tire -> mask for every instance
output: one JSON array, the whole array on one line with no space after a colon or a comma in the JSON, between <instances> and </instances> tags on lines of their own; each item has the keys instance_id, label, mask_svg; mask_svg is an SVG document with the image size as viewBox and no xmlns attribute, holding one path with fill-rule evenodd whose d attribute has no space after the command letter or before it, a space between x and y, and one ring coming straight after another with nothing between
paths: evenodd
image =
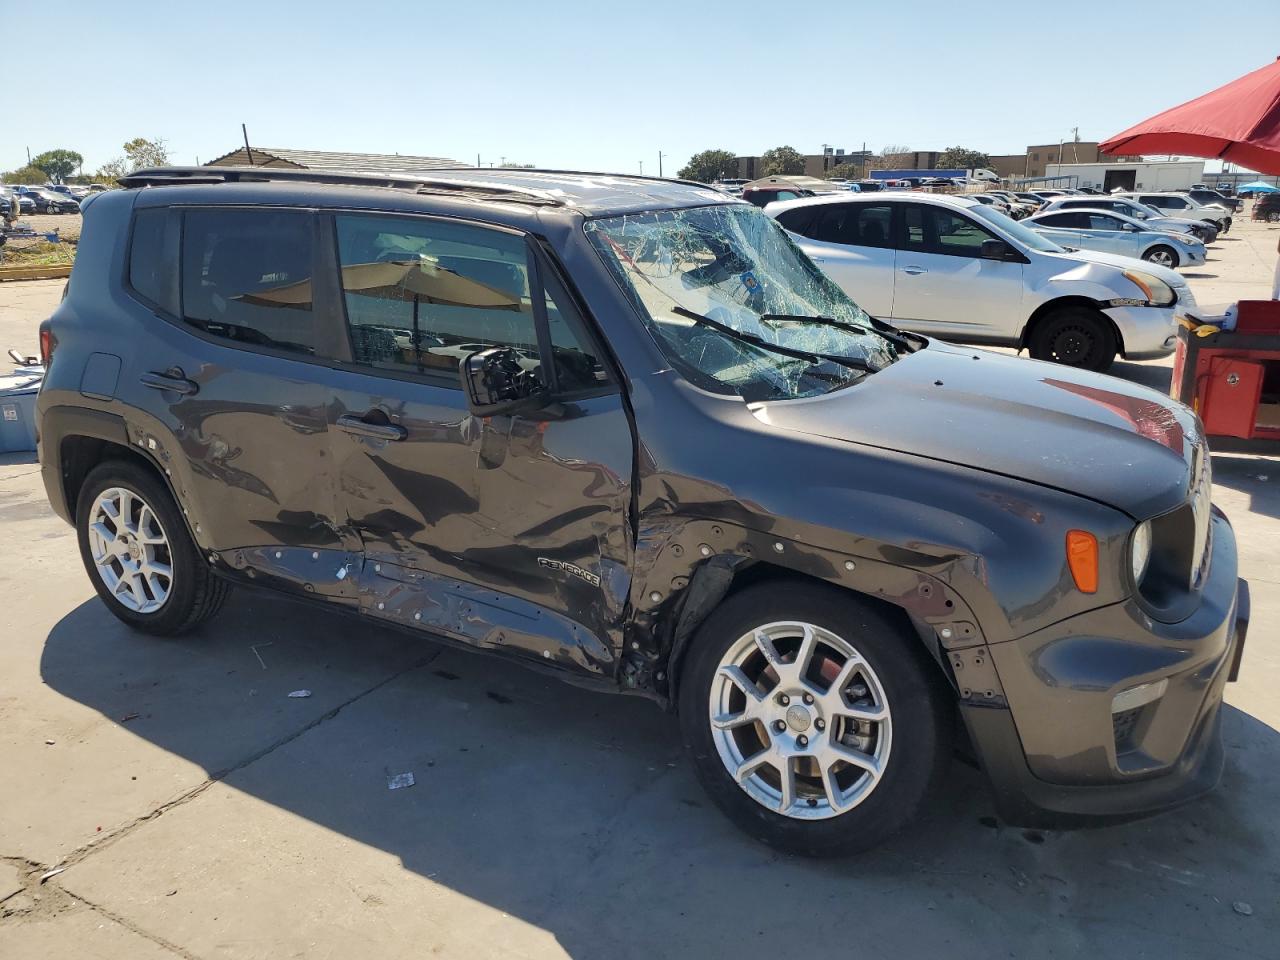
<instances>
[{"instance_id":1,"label":"tire","mask_svg":"<svg viewBox=\"0 0 1280 960\"><path fill-rule=\"evenodd\" d=\"M955 713L951 695L940 672L911 631L872 601L823 585L798 581L772 582L757 585L730 596L699 628L690 649L677 698L682 738L702 786L727 816L748 835L787 852L814 857L846 856L881 843L915 818L943 778L952 748ZM748 768L767 737L782 754L779 758L796 774L789 805L781 784L782 767L760 762L738 782L729 766ZM813 634L810 678L803 683L786 669L794 667L802 624ZM828 641L846 645L862 657L862 664L846 676ZM732 715L733 729L716 729L712 716L728 717L737 706L770 719L747 723ZM749 707L747 689L720 669L727 658L733 662L742 650L741 678L757 690ZM855 725L838 710L879 709L883 718ZM763 627L773 638L769 647L782 656L769 662L753 637ZM845 762L844 755L879 764L878 778L862 767ZM834 789L816 771L831 769ZM794 702L783 703L778 690L785 686Z\"/></svg>"},{"instance_id":2,"label":"tire","mask_svg":"<svg viewBox=\"0 0 1280 960\"><path fill-rule=\"evenodd\" d=\"M1266 214L1266 218L1267 222L1274 223L1280 222L1280 209L1275 211L1271 211Z\"/></svg>"},{"instance_id":3,"label":"tire","mask_svg":"<svg viewBox=\"0 0 1280 960\"><path fill-rule=\"evenodd\" d=\"M45 210L46 214L55 214L58 212L56 206L52 204L48 204Z\"/></svg>"},{"instance_id":4,"label":"tire","mask_svg":"<svg viewBox=\"0 0 1280 960\"><path fill-rule=\"evenodd\" d=\"M1149 249L1143 254L1142 259L1171 269L1178 267L1180 262L1177 252L1171 247L1164 245L1158 245Z\"/></svg>"},{"instance_id":5,"label":"tire","mask_svg":"<svg viewBox=\"0 0 1280 960\"><path fill-rule=\"evenodd\" d=\"M1116 337L1108 319L1097 311L1084 307L1065 307L1050 313L1035 325L1028 342L1030 355L1036 359L1099 372L1107 370L1115 359L1117 348Z\"/></svg>"},{"instance_id":6,"label":"tire","mask_svg":"<svg viewBox=\"0 0 1280 960\"><path fill-rule=\"evenodd\" d=\"M219 611L230 585L214 575L201 557L166 486L147 467L125 460L109 460L91 470L81 487L76 508L76 527L82 560L95 589L113 615L138 630L156 635L173 636L190 630ZM123 506L128 517L123 538L111 515L112 510L119 514ZM167 577L159 570L168 567Z\"/></svg>"}]
</instances>

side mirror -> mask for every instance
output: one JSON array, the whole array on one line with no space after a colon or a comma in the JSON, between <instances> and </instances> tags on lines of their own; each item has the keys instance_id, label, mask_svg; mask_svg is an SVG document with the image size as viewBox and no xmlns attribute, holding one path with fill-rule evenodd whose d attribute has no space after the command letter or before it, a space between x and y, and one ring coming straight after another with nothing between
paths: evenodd
<instances>
[{"instance_id":1,"label":"side mirror","mask_svg":"<svg viewBox=\"0 0 1280 960\"><path fill-rule=\"evenodd\" d=\"M994 260L1002 260L1006 259L1008 252L1008 247L1005 242L997 239L988 239L981 243L979 254L980 258Z\"/></svg>"},{"instance_id":2,"label":"side mirror","mask_svg":"<svg viewBox=\"0 0 1280 960\"><path fill-rule=\"evenodd\" d=\"M460 377L471 413L481 417L514 412L523 408L540 406L545 400L545 391L536 373L523 367L518 353L510 347L495 347L467 355L460 363Z\"/></svg>"},{"instance_id":3,"label":"side mirror","mask_svg":"<svg viewBox=\"0 0 1280 960\"><path fill-rule=\"evenodd\" d=\"M1122 225L1125 232L1138 232L1139 228L1135 225L1126 223Z\"/></svg>"}]
</instances>

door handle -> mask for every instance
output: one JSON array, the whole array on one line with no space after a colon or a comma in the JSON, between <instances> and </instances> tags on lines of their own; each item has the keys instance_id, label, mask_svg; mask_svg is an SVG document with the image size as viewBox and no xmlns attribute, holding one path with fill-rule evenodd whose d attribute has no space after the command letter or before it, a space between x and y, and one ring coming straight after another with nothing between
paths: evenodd
<instances>
[{"instance_id":1,"label":"door handle","mask_svg":"<svg viewBox=\"0 0 1280 960\"><path fill-rule=\"evenodd\" d=\"M927 269L917 265L910 265L902 268L902 272L912 276L924 274L928 272Z\"/></svg>"},{"instance_id":2,"label":"door handle","mask_svg":"<svg viewBox=\"0 0 1280 960\"><path fill-rule=\"evenodd\" d=\"M192 395L198 392L199 388L198 384L186 378L183 370L177 366L169 368L165 373L146 372L140 378L140 383L145 386L154 389L173 392L183 395Z\"/></svg>"},{"instance_id":3,"label":"door handle","mask_svg":"<svg viewBox=\"0 0 1280 960\"><path fill-rule=\"evenodd\" d=\"M404 427L390 423L375 423L369 422L359 416L349 414L338 417L336 422L338 427L344 431L354 435L390 441L403 441L408 433Z\"/></svg>"}]
</instances>

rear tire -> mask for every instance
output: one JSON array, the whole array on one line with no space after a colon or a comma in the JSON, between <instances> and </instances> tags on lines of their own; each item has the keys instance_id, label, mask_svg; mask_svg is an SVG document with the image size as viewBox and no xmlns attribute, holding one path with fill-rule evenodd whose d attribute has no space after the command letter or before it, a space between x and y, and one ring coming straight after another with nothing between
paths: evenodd
<instances>
[{"instance_id":1,"label":"rear tire","mask_svg":"<svg viewBox=\"0 0 1280 960\"><path fill-rule=\"evenodd\" d=\"M914 819L943 778L952 747L955 714L952 699L940 673L908 626L873 601L823 585L799 581L772 581L732 594L700 627L691 646L677 698L682 738L700 781L712 799L739 828L760 841L792 853L818 857L850 855L880 843Z\"/></svg>"},{"instance_id":2,"label":"rear tire","mask_svg":"<svg viewBox=\"0 0 1280 960\"><path fill-rule=\"evenodd\" d=\"M1097 311L1082 307L1065 307L1048 314L1037 323L1028 341L1030 355L1035 359L1098 372L1106 371L1114 361L1117 351L1116 337L1108 319Z\"/></svg>"},{"instance_id":3,"label":"rear tire","mask_svg":"<svg viewBox=\"0 0 1280 960\"><path fill-rule=\"evenodd\" d=\"M1178 268L1180 261L1177 252L1171 247L1164 245L1157 245L1144 253L1142 259L1148 262L1171 269Z\"/></svg>"},{"instance_id":4,"label":"rear tire","mask_svg":"<svg viewBox=\"0 0 1280 960\"><path fill-rule=\"evenodd\" d=\"M217 613L229 589L227 582L215 576L201 557L167 488L154 474L142 465L125 460L109 460L92 469L82 484L77 501L76 526L82 560L96 591L114 616L142 632L168 636L182 634Z\"/></svg>"}]
</instances>

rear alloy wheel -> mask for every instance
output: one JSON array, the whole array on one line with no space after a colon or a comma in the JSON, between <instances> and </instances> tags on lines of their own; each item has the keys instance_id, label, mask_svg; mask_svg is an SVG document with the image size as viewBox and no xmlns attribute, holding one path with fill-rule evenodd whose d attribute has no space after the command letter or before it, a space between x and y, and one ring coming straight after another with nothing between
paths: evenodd
<instances>
[{"instance_id":1,"label":"rear alloy wheel","mask_svg":"<svg viewBox=\"0 0 1280 960\"><path fill-rule=\"evenodd\" d=\"M46 214L55 214L58 212L56 206L52 204L48 204L45 210Z\"/></svg>"},{"instance_id":2,"label":"rear alloy wheel","mask_svg":"<svg viewBox=\"0 0 1280 960\"><path fill-rule=\"evenodd\" d=\"M76 525L83 562L99 596L116 617L135 628L154 634L175 635L190 629L219 610L228 589L226 582L216 577L201 557L166 486L143 465L125 460L110 460L89 472L80 490L76 514Z\"/></svg>"},{"instance_id":3,"label":"rear alloy wheel","mask_svg":"<svg viewBox=\"0 0 1280 960\"><path fill-rule=\"evenodd\" d=\"M951 749L952 716L936 666L924 660L920 643L877 606L857 596L809 583L762 584L730 597L699 629L679 693L680 720L685 741L706 791L740 828L766 843L806 856L848 855L881 842L916 816L940 778Z\"/></svg>"},{"instance_id":4,"label":"rear alloy wheel","mask_svg":"<svg viewBox=\"0 0 1280 960\"><path fill-rule=\"evenodd\" d=\"M1157 265L1171 269L1176 268L1180 262L1177 252L1170 247L1163 245L1157 245L1144 253L1142 259Z\"/></svg>"},{"instance_id":5,"label":"rear alloy wheel","mask_svg":"<svg viewBox=\"0 0 1280 960\"><path fill-rule=\"evenodd\" d=\"M1107 370L1114 360L1117 352L1116 338L1108 319L1098 312L1084 307L1067 307L1055 311L1038 322L1031 335L1028 344L1030 355L1036 359L1099 372Z\"/></svg>"}]
</instances>

